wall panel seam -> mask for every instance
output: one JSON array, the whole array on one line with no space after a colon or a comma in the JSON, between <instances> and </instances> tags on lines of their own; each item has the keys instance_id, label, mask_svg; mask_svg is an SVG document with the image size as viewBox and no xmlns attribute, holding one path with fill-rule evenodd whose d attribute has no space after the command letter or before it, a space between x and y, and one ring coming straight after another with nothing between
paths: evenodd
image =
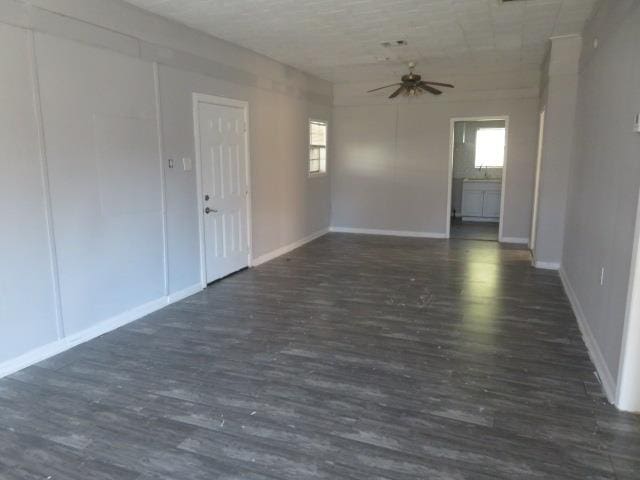
<instances>
[{"instance_id":1,"label":"wall panel seam","mask_svg":"<svg viewBox=\"0 0 640 480\"><path fill-rule=\"evenodd\" d=\"M164 167L164 146L162 114L160 95L160 89L159 70L157 62L153 62L154 89L154 93L156 116L156 121L158 148L158 152L160 169L160 179L162 222L163 259L164 289L165 296L169 296L170 290L169 267L168 235L167 220L166 182L166 173Z\"/></svg>"},{"instance_id":2,"label":"wall panel seam","mask_svg":"<svg viewBox=\"0 0 640 480\"><path fill-rule=\"evenodd\" d=\"M31 71L32 99L37 131L40 161L41 184L43 189L44 208L50 263L50 270L52 279L56 327L58 339L65 338L64 318L62 308L62 301L60 288L59 267L56 244L55 230L53 222L53 213L50 188L46 141L39 79L37 67L37 59L35 43L35 35L33 30L28 30L28 51Z\"/></svg>"}]
</instances>

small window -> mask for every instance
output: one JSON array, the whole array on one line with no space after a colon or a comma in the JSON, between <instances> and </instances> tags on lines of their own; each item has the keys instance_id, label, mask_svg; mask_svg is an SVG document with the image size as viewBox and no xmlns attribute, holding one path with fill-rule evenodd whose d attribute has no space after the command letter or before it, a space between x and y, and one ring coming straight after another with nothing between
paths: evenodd
<instances>
[{"instance_id":1,"label":"small window","mask_svg":"<svg viewBox=\"0 0 640 480\"><path fill-rule=\"evenodd\" d=\"M504 167L505 139L505 128L481 128L476 131L475 152L475 168L483 167L498 168Z\"/></svg>"},{"instance_id":2,"label":"small window","mask_svg":"<svg viewBox=\"0 0 640 480\"><path fill-rule=\"evenodd\" d=\"M309 153L309 176L326 174L326 161L327 139L327 122L312 120L310 120L309 125L310 142Z\"/></svg>"}]
</instances>

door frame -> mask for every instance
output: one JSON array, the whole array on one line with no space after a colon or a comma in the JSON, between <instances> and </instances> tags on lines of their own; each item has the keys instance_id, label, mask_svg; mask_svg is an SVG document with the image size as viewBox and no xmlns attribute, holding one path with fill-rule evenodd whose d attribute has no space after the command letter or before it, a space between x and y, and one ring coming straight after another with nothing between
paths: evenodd
<instances>
[{"instance_id":1,"label":"door frame","mask_svg":"<svg viewBox=\"0 0 640 480\"><path fill-rule=\"evenodd\" d=\"M621 349L618 362L619 372L614 386L612 381L610 387L606 389L606 382L602 382L605 387L608 399L614 403L620 410L640 413L640 351L638 347L640 339L640 210L637 206L634 233L634 241L633 245L624 325ZM640 196L637 205L640 205ZM616 392L611 391L614 387Z\"/></svg>"},{"instance_id":2,"label":"door frame","mask_svg":"<svg viewBox=\"0 0 640 480\"><path fill-rule=\"evenodd\" d=\"M202 161L200 153L200 146L199 103L205 103L242 109L245 123L244 141L245 147L246 194L247 222L246 229L248 252L247 265L251 268L253 247L252 242L252 199L249 139L249 103L246 101L200 93L192 93L195 151L196 183L197 206L199 233L200 267L200 277L202 289L207 287L206 264L205 252L206 248L203 213L204 209L202 167Z\"/></svg>"},{"instance_id":3,"label":"door frame","mask_svg":"<svg viewBox=\"0 0 640 480\"><path fill-rule=\"evenodd\" d=\"M536 161L534 187L534 193L532 209L532 217L530 231L529 248L533 253L535 250L535 246L537 231L540 185L540 178L542 167L543 146L544 140L544 131L546 116L546 105L539 111L539 122L538 143Z\"/></svg>"},{"instance_id":4,"label":"door frame","mask_svg":"<svg viewBox=\"0 0 640 480\"><path fill-rule=\"evenodd\" d=\"M501 189L501 196L498 241L504 242L503 230L506 186L507 180L507 176L509 145L509 115L500 115L498 116L455 117L450 119L450 140L448 164L448 186L447 190L448 194L447 202L446 223L446 238L450 238L451 224L452 185L453 177L454 148L455 146L455 123L465 121L505 121L505 150Z\"/></svg>"}]
</instances>

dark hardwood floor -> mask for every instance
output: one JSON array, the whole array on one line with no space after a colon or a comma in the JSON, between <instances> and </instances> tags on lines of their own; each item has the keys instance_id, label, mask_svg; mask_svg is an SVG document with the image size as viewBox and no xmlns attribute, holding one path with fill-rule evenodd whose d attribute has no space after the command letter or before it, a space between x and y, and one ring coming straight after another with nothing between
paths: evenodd
<instances>
[{"instance_id":1,"label":"dark hardwood floor","mask_svg":"<svg viewBox=\"0 0 640 480\"><path fill-rule=\"evenodd\" d=\"M381 480L436 479L640 479L640 420L606 404L557 273L532 269L527 250L491 242L460 240L434 240L331 234L271 262L220 281L203 292L120 329L0 381L0 479L76 480L346 479Z\"/></svg>"},{"instance_id":2,"label":"dark hardwood floor","mask_svg":"<svg viewBox=\"0 0 640 480\"><path fill-rule=\"evenodd\" d=\"M453 218L451 221L450 234L450 238L480 240L495 241L499 240L499 222L475 222L463 221L459 218Z\"/></svg>"}]
</instances>

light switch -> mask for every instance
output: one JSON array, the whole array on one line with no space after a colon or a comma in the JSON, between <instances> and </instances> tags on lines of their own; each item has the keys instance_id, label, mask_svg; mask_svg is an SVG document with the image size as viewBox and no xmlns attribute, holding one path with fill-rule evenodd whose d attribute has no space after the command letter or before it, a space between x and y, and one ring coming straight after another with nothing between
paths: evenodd
<instances>
[{"instance_id":1,"label":"light switch","mask_svg":"<svg viewBox=\"0 0 640 480\"><path fill-rule=\"evenodd\" d=\"M184 157L183 159L182 157L183 169L185 171L191 171L192 169L192 159L189 157Z\"/></svg>"}]
</instances>

